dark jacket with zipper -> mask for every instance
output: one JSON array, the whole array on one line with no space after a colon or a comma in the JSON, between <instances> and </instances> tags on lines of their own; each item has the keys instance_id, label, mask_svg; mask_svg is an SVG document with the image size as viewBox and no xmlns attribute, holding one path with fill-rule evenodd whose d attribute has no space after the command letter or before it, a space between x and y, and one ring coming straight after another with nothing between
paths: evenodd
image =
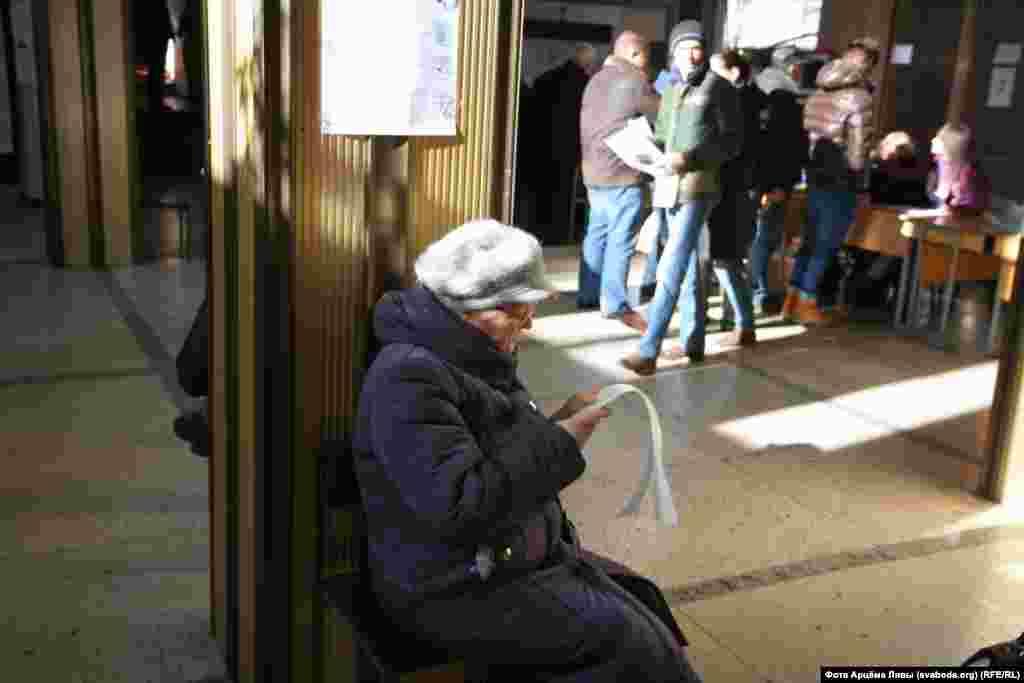
<instances>
[{"instance_id":1,"label":"dark jacket with zipper","mask_svg":"<svg viewBox=\"0 0 1024 683\"><path fill-rule=\"evenodd\" d=\"M655 129L655 140L664 144L666 153L685 153L689 158L689 165L679 181L679 202L702 198L719 197L721 193L720 172L722 165L740 153L743 141L743 119L738 95L731 83L708 69L698 84L681 83L673 85L664 92Z\"/></svg>"},{"instance_id":2,"label":"dark jacket with zipper","mask_svg":"<svg viewBox=\"0 0 1024 683\"><path fill-rule=\"evenodd\" d=\"M783 88L777 88L764 96L764 106L761 111L761 147L755 173L756 188L759 194L780 190L790 192L799 180L807 158L809 142L807 134L803 127L803 111L795 93Z\"/></svg>"},{"instance_id":3,"label":"dark jacket with zipper","mask_svg":"<svg viewBox=\"0 0 1024 683\"><path fill-rule=\"evenodd\" d=\"M395 610L481 583L477 553L483 547L495 550L498 561L514 567L509 576L541 566L552 557L562 529L563 515L557 493L584 473L584 460L573 436L538 411L517 376L515 356L499 351L490 338L451 312L423 287L386 294L375 308L374 331L382 348L369 369L362 391L354 434L355 466L366 516L369 570L380 601Z\"/></svg>"}]
</instances>

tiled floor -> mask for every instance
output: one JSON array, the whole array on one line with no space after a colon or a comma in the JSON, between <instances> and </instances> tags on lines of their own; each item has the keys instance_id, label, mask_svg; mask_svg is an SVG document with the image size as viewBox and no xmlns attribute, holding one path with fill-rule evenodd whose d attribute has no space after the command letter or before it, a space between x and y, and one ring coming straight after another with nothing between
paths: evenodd
<instances>
[{"instance_id":1,"label":"tiled floor","mask_svg":"<svg viewBox=\"0 0 1024 683\"><path fill-rule=\"evenodd\" d=\"M706 681L815 681L823 664L953 664L988 642L1015 637L1024 624L1024 529L1018 509L987 503L963 490L964 473L978 461L976 413L990 403L996 365L990 358L943 353L869 325L820 333L778 324L762 329L760 346L741 352L719 350L714 335L704 365L664 364L654 378L636 378L616 364L619 356L635 348L636 334L593 313L575 313L571 294L544 306L520 361L527 386L549 408L580 388L625 381L636 384L656 402L664 430L667 470L681 522L675 529L657 523L649 497L635 516L620 516L621 506L633 491L647 450L648 420L639 400L624 399L588 445L589 471L563 495L587 545L631 564L662 584L691 643L691 656ZM0 360L0 459L0 568L9 587L0 621L0 652L11 680L217 681L223 666L209 638L207 464L175 438L170 424L189 403L175 383L170 365L203 294L203 262L141 267L105 274L63 271L0 257ZM549 266L568 292L574 288L575 256L569 249L552 250Z\"/></svg>"},{"instance_id":2,"label":"tiled floor","mask_svg":"<svg viewBox=\"0 0 1024 683\"><path fill-rule=\"evenodd\" d=\"M618 516L639 477L648 439L647 418L639 403L621 403L589 444L589 471L563 495L586 543L652 576L665 588L691 640L693 659L707 681L815 681L822 664L956 664L984 644L1020 634L1024 602L1013 590L1024 575L1024 528L1019 510L989 503L967 492L980 459L977 413L990 405L998 363L974 352L946 353L877 325L863 323L837 329L813 331L771 320L761 331L762 344L744 351L712 352L704 365L661 364L655 377L639 378L617 366L618 357L635 349L638 335L596 313L575 313L572 298L575 262L564 248L547 261L567 295L542 307L533 338L523 350L522 373L528 386L550 406L579 388L625 380L638 385L657 403L665 433L665 459L681 524L673 529L657 523L650 499L639 516Z\"/></svg>"},{"instance_id":3,"label":"tiled floor","mask_svg":"<svg viewBox=\"0 0 1024 683\"><path fill-rule=\"evenodd\" d=\"M189 403L177 387L169 361L177 353L202 295L205 277L203 262L156 265L103 273L52 269L43 265L41 222L26 214L25 220L8 219L0 245L0 435L0 571L5 585L0 620L0 657L4 662L3 680L52 682L77 681L186 682L223 680L224 667L209 636L209 563L207 465L173 434L172 422Z\"/></svg>"}]
</instances>

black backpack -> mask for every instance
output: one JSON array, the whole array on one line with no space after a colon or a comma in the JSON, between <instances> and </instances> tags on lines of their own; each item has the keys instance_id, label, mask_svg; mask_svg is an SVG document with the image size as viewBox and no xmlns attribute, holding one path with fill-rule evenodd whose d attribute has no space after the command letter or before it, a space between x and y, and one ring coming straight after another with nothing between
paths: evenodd
<instances>
[{"instance_id":1,"label":"black backpack","mask_svg":"<svg viewBox=\"0 0 1024 683\"><path fill-rule=\"evenodd\" d=\"M965 661L962 666L967 667L1019 668L1024 668L1024 632L1018 638L989 646L981 649Z\"/></svg>"}]
</instances>

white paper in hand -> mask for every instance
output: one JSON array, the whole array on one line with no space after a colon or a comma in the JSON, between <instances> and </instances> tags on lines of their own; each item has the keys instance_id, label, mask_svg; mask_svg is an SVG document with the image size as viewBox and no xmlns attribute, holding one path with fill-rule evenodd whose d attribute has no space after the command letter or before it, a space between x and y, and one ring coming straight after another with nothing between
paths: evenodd
<instances>
[{"instance_id":1,"label":"white paper in hand","mask_svg":"<svg viewBox=\"0 0 1024 683\"><path fill-rule=\"evenodd\" d=\"M634 169L653 176L659 176L669 173L667 161L665 156L655 143L653 133L645 117L639 117L628 122L624 128L606 138L604 142L622 161Z\"/></svg>"},{"instance_id":2,"label":"white paper in hand","mask_svg":"<svg viewBox=\"0 0 1024 683\"><path fill-rule=\"evenodd\" d=\"M630 393L636 394L644 401L650 421L651 429L651 449L636 491L625 503L620 515L634 514L638 511L640 503L648 490L653 486L657 519L663 524L678 526L678 513L673 502L671 490L662 460L663 440L659 414L650 398L635 386L623 384L605 386L598 395L593 407L603 407Z\"/></svg>"}]
</instances>

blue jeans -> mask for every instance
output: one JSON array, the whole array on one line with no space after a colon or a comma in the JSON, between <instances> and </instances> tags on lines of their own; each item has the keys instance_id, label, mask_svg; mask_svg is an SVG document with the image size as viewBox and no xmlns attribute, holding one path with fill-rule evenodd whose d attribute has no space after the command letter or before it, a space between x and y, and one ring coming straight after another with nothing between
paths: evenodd
<instances>
[{"instance_id":1,"label":"blue jeans","mask_svg":"<svg viewBox=\"0 0 1024 683\"><path fill-rule=\"evenodd\" d=\"M602 187L588 186L589 218L583 243L577 299L578 306L587 307L599 303L603 314L609 317L619 316L629 310L627 299L627 277L631 259L635 250L636 240L644 206L644 187L639 185L620 187Z\"/></svg>"},{"instance_id":2,"label":"blue jeans","mask_svg":"<svg viewBox=\"0 0 1024 683\"><path fill-rule=\"evenodd\" d=\"M841 246L855 218L857 198L855 192L843 190L826 190L810 187L808 191L808 214L802 237L802 242L796 257L789 284L796 288L804 298L817 301L818 286L829 264Z\"/></svg>"},{"instance_id":3,"label":"blue jeans","mask_svg":"<svg viewBox=\"0 0 1024 683\"><path fill-rule=\"evenodd\" d=\"M703 351L705 332L705 311L706 305L703 279L700 275L698 249L705 219L718 199L693 199L666 211L669 236L658 267L658 282L654 298L649 307L647 316L648 328L640 342L639 353L642 358L653 358L658 355L680 295L684 290L691 305L681 306L681 342L688 351Z\"/></svg>"},{"instance_id":4,"label":"blue jeans","mask_svg":"<svg viewBox=\"0 0 1024 683\"><path fill-rule=\"evenodd\" d=\"M718 280L735 317L734 323L738 329L754 329L753 299L750 285L747 279L747 273L741 261L731 260L715 260L713 264L713 270ZM689 301L684 299L683 306Z\"/></svg>"},{"instance_id":5,"label":"blue jeans","mask_svg":"<svg viewBox=\"0 0 1024 683\"><path fill-rule=\"evenodd\" d=\"M768 273L771 257L779 248L783 235L787 201L789 197L787 192L786 200L758 209L754 237L750 252L750 267L753 301L757 304L764 304L770 294Z\"/></svg>"}]
</instances>

